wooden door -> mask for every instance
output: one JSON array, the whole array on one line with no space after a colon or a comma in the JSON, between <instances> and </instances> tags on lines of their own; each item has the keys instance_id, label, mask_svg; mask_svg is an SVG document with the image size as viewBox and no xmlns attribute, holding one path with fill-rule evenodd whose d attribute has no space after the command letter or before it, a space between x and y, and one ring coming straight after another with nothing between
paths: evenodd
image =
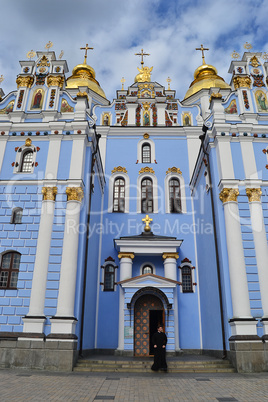
<instances>
[{"instance_id":1,"label":"wooden door","mask_svg":"<svg viewBox=\"0 0 268 402\"><path fill-rule=\"evenodd\" d=\"M134 311L134 356L149 356L150 352L150 310L163 310L163 305L161 301L158 297L153 295L149 294L142 296L136 301Z\"/></svg>"}]
</instances>

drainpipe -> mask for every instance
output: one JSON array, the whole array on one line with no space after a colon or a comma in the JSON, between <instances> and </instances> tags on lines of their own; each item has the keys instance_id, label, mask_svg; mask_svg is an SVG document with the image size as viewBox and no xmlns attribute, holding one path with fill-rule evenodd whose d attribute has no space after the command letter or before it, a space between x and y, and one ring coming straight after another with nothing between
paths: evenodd
<instances>
[{"instance_id":1,"label":"drainpipe","mask_svg":"<svg viewBox=\"0 0 268 402\"><path fill-rule=\"evenodd\" d=\"M94 124L93 128L95 135L96 141L96 145L95 149L92 154L91 163L90 175L89 196L88 208L87 219L86 244L85 255L84 274L83 279L83 284L82 305L81 320L80 333L80 337L79 356L83 357L82 351L83 345L83 341L84 319L85 306L86 288L87 270L88 258L88 254L89 234L89 230L91 213L91 204L93 189L94 189L93 182L94 165L95 161L95 156L99 149L99 142L101 135L96 133L96 125Z\"/></svg>"},{"instance_id":2,"label":"drainpipe","mask_svg":"<svg viewBox=\"0 0 268 402\"><path fill-rule=\"evenodd\" d=\"M201 141L203 151L207 158L207 170L209 179L210 187L210 191L212 211L212 215L214 234L214 238L216 258L217 272L218 283L219 297L220 304L221 326L222 331L223 349L223 354L222 358L225 359L227 356L225 337L224 317L223 310L223 301L221 285L221 277L219 257L219 252L217 238L217 231L216 224L215 209L213 195L213 187L211 177L211 172L209 158L209 154L206 150L204 144L208 127L204 125L202 128L203 134L198 137Z\"/></svg>"}]
</instances>

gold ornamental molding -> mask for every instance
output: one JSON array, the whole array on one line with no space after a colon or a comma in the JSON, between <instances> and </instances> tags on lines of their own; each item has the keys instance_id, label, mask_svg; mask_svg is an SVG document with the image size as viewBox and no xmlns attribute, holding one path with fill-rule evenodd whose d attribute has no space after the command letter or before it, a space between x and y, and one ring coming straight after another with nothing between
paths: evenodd
<instances>
[{"instance_id":1,"label":"gold ornamental molding","mask_svg":"<svg viewBox=\"0 0 268 402\"><path fill-rule=\"evenodd\" d=\"M253 67L257 67L261 65L257 57L255 55L250 59L250 63Z\"/></svg>"},{"instance_id":2,"label":"gold ornamental molding","mask_svg":"<svg viewBox=\"0 0 268 402\"><path fill-rule=\"evenodd\" d=\"M55 201L56 199L57 191L57 187L43 187L41 192L42 192L44 201L47 200Z\"/></svg>"},{"instance_id":3,"label":"gold ornamental molding","mask_svg":"<svg viewBox=\"0 0 268 402\"><path fill-rule=\"evenodd\" d=\"M243 77L238 76L233 78L233 81L235 89L237 89L243 87L250 88L251 86L251 80L249 76Z\"/></svg>"},{"instance_id":4,"label":"gold ornamental molding","mask_svg":"<svg viewBox=\"0 0 268 402\"><path fill-rule=\"evenodd\" d=\"M77 97L88 97L88 94L86 92L82 92L80 90L77 94Z\"/></svg>"},{"instance_id":5,"label":"gold ornamental molding","mask_svg":"<svg viewBox=\"0 0 268 402\"><path fill-rule=\"evenodd\" d=\"M119 166L118 167L114 167L114 169L110 172L113 173L121 172L123 173L127 173L127 171L125 167Z\"/></svg>"},{"instance_id":6,"label":"gold ornamental molding","mask_svg":"<svg viewBox=\"0 0 268 402\"><path fill-rule=\"evenodd\" d=\"M31 88L32 85L34 81L34 78L31 76L18 76L16 80L17 85L17 89L18 88L22 87Z\"/></svg>"},{"instance_id":7,"label":"gold ornamental molding","mask_svg":"<svg viewBox=\"0 0 268 402\"><path fill-rule=\"evenodd\" d=\"M27 138L25 141L25 145L26 147L30 147L32 145L32 141L31 138Z\"/></svg>"},{"instance_id":8,"label":"gold ornamental molding","mask_svg":"<svg viewBox=\"0 0 268 402\"><path fill-rule=\"evenodd\" d=\"M210 97L210 101L209 99L210 103L212 99L222 99L222 94L220 93L215 93L213 92Z\"/></svg>"},{"instance_id":9,"label":"gold ornamental molding","mask_svg":"<svg viewBox=\"0 0 268 402\"><path fill-rule=\"evenodd\" d=\"M47 77L47 83L48 87L55 86L60 88L60 90L63 86L64 82L64 77L59 75L57 76L53 76L51 75Z\"/></svg>"},{"instance_id":10,"label":"gold ornamental molding","mask_svg":"<svg viewBox=\"0 0 268 402\"><path fill-rule=\"evenodd\" d=\"M146 132L143 136L144 139L149 139L150 135L147 133Z\"/></svg>"},{"instance_id":11,"label":"gold ornamental molding","mask_svg":"<svg viewBox=\"0 0 268 402\"><path fill-rule=\"evenodd\" d=\"M155 172L152 168L148 167L146 167L142 168L139 172L139 174L146 173L150 173L155 174Z\"/></svg>"},{"instance_id":12,"label":"gold ornamental molding","mask_svg":"<svg viewBox=\"0 0 268 402\"><path fill-rule=\"evenodd\" d=\"M162 257L164 260L168 258L172 258L177 260L179 257L178 253L163 253Z\"/></svg>"},{"instance_id":13,"label":"gold ornamental molding","mask_svg":"<svg viewBox=\"0 0 268 402\"><path fill-rule=\"evenodd\" d=\"M118 256L119 259L124 258L129 258L133 260L135 256L134 253L119 253Z\"/></svg>"},{"instance_id":14,"label":"gold ornamental molding","mask_svg":"<svg viewBox=\"0 0 268 402\"><path fill-rule=\"evenodd\" d=\"M239 191L238 189L230 188L224 188L221 192L219 196L220 200L224 203L232 201L237 202L237 196L239 195Z\"/></svg>"},{"instance_id":15,"label":"gold ornamental molding","mask_svg":"<svg viewBox=\"0 0 268 402\"><path fill-rule=\"evenodd\" d=\"M246 191L246 193L248 197L249 202L258 201L260 201L262 193L261 188L247 188Z\"/></svg>"},{"instance_id":16,"label":"gold ornamental molding","mask_svg":"<svg viewBox=\"0 0 268 402\"><path fill-rule=\"evenodd\" d=\"M67 201L77 201L81 202L83 198L84 194L83 189L80 187L67 187L66 190L67 197Z\"/></svg>"},{"instance_id":17,"label":"gold ornamental molding","mask_svg":"<svg viewBox=\"0 0 268 402\"><path fill-rule=\"evenodd\" d=\"M168 171L167 169L166 174L176 173L178 174L182 174L181 170L180 169L175 167L170 167L172 168L168 168Z\"/></svg>"}]
</instances>

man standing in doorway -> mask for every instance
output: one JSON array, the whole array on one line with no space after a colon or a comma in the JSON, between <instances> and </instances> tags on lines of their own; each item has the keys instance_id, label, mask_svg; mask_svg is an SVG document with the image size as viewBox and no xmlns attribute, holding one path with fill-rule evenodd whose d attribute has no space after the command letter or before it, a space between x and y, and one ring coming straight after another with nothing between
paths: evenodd
<instances>
[{"instance_id":1,"label":"man standing in doorway","mask_svg":"<svg viewBox=\"0 0 268 402\"><path fill-rule=\"evenodd\" d=\"M163 328L162 325L158 325L157 330L157 331L153 336L152 340L154 347L154 363L151 368L152 370L156 371L160 370L159 369L163 371L167 371L166 354L167 335L163 332Z\"/></svg>"}]
</instances>

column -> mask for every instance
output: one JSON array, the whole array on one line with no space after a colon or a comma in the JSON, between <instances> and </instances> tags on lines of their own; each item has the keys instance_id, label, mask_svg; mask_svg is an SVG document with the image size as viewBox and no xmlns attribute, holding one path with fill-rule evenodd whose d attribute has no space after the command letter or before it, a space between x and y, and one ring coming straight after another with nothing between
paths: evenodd
<instances>
[{"instance_id":1,"label":"column","mask_svg":"<svg viewBox=\"0 0 268 402\"><path fill-rule=\"evenodd\" d=\"M176 261L179 257L178 253L163 253L162 258L163 256L164 262L164 269L165 277L172 280L177 281L177 263Z\"/></svg>"},{"instance_id":2,"label":"column","mask_svg":"<svg viewBox=\"0 0 268 402\"><path fill-rule=\"evenodd\" d=\"M134 254L132 253L121 253L121 251L118 255L118 257L120 261L120 281L124 281L123 280L132 278L132 267L134 256Z\"/></svg>"},{"instance_id":3,"label":"column","mask_svg":"<svg viewBox=\"0 0 268 402\"><path fill-rule=\"evenodd\" d=\"M124 322L125 306L125 302L124 291L120 285L119 288L119 317L118 340L118 346L117 350L119 351L123 351L124 349ZM132 278L132 266L134 257L134 253L123 253L119 252L118 257L120 261L120 281L124 281L123 280Z\"/></svg>"},{"instance_id":4,"label":"column","mask_svg":"<svg viewBox=\"0 0 268 402\"><path fill-rule=\"evenodd\" d=\"M44 325L46 318L44 315L45 295L47 282L47 277L50 249L51 238L54 216L55 200L57 192L57 187L43 187L42 190L43 198L40 223L35 262L33 274L32 287L30 301L29 311L26 317L23 318L24 323L23 332L39 333L43 333Z\"/></svg>"},{"instance_id":5,"label":"column","mask_svg":"<svg viewBox=\"0 0 268 402\"><path fill-rule=\"evenodd\" d=\"M230 322L232 333L232 335L257 335L256 324L255 319L252 318L250 306L246 270L244 256L239 213L237 201L237 197L239 193L238 189L232 188L224 188L221 192L219 198L223 202L225 221L227 246L229 266L229 270L231 289L233 312L233 318Z\"/></svg>"},{"instance_id":6,"label":"column","mask_svg":"<svg viewBox=\"0 0 268 402\"><path fill-rule=\"evenodd\" d=\"M59 291L57 309L56 315L51 318L51 334L74 334L77 320L74 316L75 290L76 286L77 257L78 251L79 230L80 212L81 202L83 198L83 189L80 187L67 187L66 191L67 197L67 202L64 234L61 269L60 276Z\"/></svg>"},{"instance_id":7,"label":"column","mask_svg":"<svg viewBox=\"0 0 268 402\"><path fill-rule=\"evenodd\" d=\"M260 188L247 188L246 193L248 197L251 219L252 230L254 239L256 257L259 279L261 298L262 301L263 317L264 334L267 335L268 333L268 252L267 241L264 223L262 205L261 200L261 196L262 192Z\"/></svg>"}]
</instances>

